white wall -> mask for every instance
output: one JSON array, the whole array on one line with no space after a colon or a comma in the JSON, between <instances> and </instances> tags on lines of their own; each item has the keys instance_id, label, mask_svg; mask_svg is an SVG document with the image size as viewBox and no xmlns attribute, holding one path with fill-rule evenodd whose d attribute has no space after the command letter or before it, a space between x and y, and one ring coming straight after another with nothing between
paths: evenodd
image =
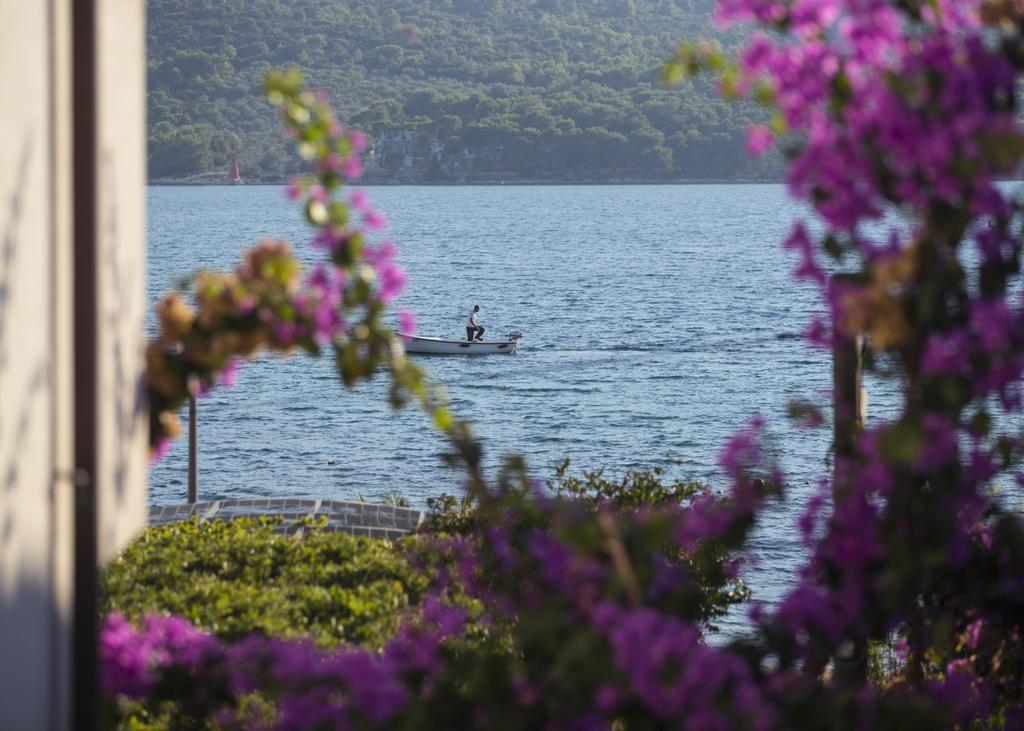
<instances>
[{"instance_id":1,"label":"white wall","mask_svg":"<svg viewBox=\"0 0 1024 731\"><path fill-rule=\"evenodd\" d=\"M71 0L0 0L0 249L0 729L60 729L69 728L73 534L72 528L73 408L72 274L71 79ZM141 393L144 286L144 0L101 0L99 23L100 63L100 319L99 466L100 555L109 556L145 523L145 416Z\"/></svg>"},{"instance_id":2,"label":"white wall","mask_svg":"<svg viewBox=\"0 0 1024 731\"><path fill-rule=\"evenodd\" d=\"M99 529L100 558L109 559L146 522L147 428L142 375L144 370L146 151L145 106L145 0L98 0L99 92L99 256L100 380Z\"/></svg>"}]
</instances>

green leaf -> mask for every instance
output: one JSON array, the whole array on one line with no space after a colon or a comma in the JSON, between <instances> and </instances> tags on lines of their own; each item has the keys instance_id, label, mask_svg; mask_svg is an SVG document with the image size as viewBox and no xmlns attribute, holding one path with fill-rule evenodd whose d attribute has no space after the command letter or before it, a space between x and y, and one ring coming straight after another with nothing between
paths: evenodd
<instances>
[{"instance_id":1,"label":"green leaf","mask_svg":"<svg viewBox=\"0 0 1024 731\"><path fill-rule=\"evenodd\" d=\"M924 431L918 422L901 421L883 432L880 443L880 448L884 459L891 464L905 464L915 460L924 444Z\"/></svg>"},{"instance_id":2,"label":"green leaf","mask_svg":"<svg viewBox=\"0 0 1024 731\"><path fill-rule=\"evenodd\" d=\"M446 432L451 428L452 422L452 416L450 411L446 408L436 409L433 415L433 420L438 429Z\"/></svg>"}]
</instances>

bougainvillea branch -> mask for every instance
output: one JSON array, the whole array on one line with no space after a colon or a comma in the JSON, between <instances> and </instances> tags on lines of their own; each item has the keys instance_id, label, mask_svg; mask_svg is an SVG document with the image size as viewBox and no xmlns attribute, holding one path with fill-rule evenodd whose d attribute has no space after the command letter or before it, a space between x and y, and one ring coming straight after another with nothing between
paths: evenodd
<instances>
[{"instance_id":1,"label":"bougainvillea branch","mask_svg":"<svg viewBox=\"0 0 1024 731\"><path fill-rule=\"evenodd\" d=\"M809 202L823 224L816 242L798 221L786 246L801 254L796 275L818 283L832 315L832 332L847 336L864 333L873 352L894 359L903 385L903 412L894 422L877 424L861 435L854 458L836 461L831 512L800 585L764 623L784 666L822 669L897 631L905 637L904 689L921 691L942 678L960 678L960 710L978 717L991 699L1020 712L1020 639L988 646L998 657L978 652L977 633L1020 638L1024 594L1004 588L1020 585L1023 548L1019 518L990 497L991 481L1015 475L1020 456L1019 428L1024 312L1013 285L1020 270L1020 206L997 181L1017 173L1024 154L1024 134L1017 120L1017 79L1023 67L1021 4L1009 2L797 2L722 0L717 17L723 22L751 22L759 29L727 75L731 94L754 96L775 111L772 126L751 129L750 149L760 154L776 141L788 161L787 182L792 196ZM671 64L670 76L728 64L716 49L687 46ZM853 270L841 287L831 285L824 271ZM1006 571L994 589L995 565Z\"/></svg>"},{"instance_id":2,"label":"bougainvillea branch","mask_svg":"<svg viewBox=\"0 0 1024 731\"><path fill-rule=\"evenodd\" d=\"M386 218L372 207L366 192L348 186L361 175L360 155L367 143L362 132L343 129L323 95L304 88L299 72L270 74L266 82L267 97L279 110L300 155L311 162L315 172L294 179L287 188L288 197L298 203L315 232L310 245L324 257L306 273L287 243L265 240L246 252L233 274L202 270L196 277L191 304L179 293L168 294L156 305L158 332L147 348L147 381L150 409L150 447L157 459L181 430L177 414L193 390L201 395L217 385L230 385L240 364L263 350L285 354L299 350L315 355L331 349L342 382L351 387L383 368L392 375L391 401L397 406L412 398L419 401L465 457L475 458L478 452L468 426L451 418L443 391L427 382L420 370L406 359L400 340L383 321L383 315L404 286L405 275L396 262L396 248L390 241L374 241L369 234L386 227ZM412 314L401 310L397 315L404 332L416 327Z\"/></svg>"}]
</instances>

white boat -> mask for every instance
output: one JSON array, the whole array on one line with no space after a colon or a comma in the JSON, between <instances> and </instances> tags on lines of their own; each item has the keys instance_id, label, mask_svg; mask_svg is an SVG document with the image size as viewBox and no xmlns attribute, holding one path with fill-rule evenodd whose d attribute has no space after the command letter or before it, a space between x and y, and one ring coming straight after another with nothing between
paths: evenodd
<instances>
[{"instance_id":1,"label":"white boat","mask_svg":"<svg viewBox=\"0 0 1024 731\"><path fill-rule=\"evenodd\" d=\"M522 337L521 333L516 330L507 335L505 340L476 340L472 341L435 338L401 334L401 338L407 353L438 355L473 355L496 354L511 354L517 352L518 342Z\"/></svg>"}]
</instances>

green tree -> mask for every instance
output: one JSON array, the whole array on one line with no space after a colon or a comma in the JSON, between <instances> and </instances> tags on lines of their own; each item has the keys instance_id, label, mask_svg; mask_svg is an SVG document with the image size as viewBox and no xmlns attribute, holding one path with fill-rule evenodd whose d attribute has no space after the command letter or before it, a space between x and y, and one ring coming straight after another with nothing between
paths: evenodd
<instances>
[{"instance_id":1,"label":"green tree","mask_svg":"<svg viewBox=\"0 0 1024 731\"><path fill-rule=\"evenodd\" d=\"M213 131L206 125L187 125L176 127L168 122L160 122L150 129L148 144L148 162L150 175L157 177L184 175L210 169L212 162L210 146Z\"/></svg>"}]
</instances>

